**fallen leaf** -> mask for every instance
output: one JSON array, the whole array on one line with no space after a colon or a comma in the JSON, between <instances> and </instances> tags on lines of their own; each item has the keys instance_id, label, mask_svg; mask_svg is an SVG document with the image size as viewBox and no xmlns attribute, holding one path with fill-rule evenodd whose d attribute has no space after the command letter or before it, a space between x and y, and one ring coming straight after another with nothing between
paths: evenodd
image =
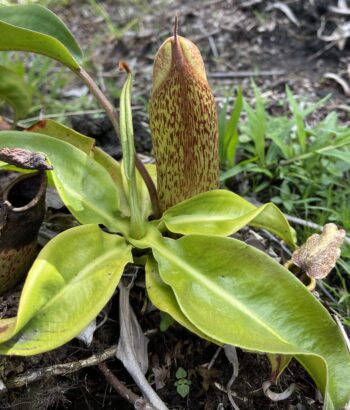
<instances>
[{"instance_id":1,"label":"fallen leaf","mask_svg":"<svg viewBox=\"0 0 350 410\"><path fill-rule=\"evenodd\" d=\"M325 225L321 234L314 234L308 238L305 244L304 244L295 251L292 256L292 262L309 276L317 279L321 279L327 276L334 267L341 253L340 248L345 237L345 231L342 229L338 229L336 225L331 223Z\"/></svg>"}]
</instances>

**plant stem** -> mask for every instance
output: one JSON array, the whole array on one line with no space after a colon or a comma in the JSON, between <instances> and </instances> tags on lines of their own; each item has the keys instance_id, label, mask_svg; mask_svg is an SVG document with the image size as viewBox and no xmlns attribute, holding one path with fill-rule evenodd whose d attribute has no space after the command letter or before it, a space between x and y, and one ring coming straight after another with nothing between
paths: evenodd
<instances>
[{"instance_id":1,"label":"plant stem","mask_svg":"<svg viewBox=\"0 0 350 410\"><path fill-rule=\"evenodd\" d=\"M10 378L6 380L6 387L4 383L0 388L0 397L4 394L8 394L8 390L25 386L27 389L30 383L37 382L44 379L56 376L65 375L76 372L84 368L94 366L108 359L114 358L118 347L114 345L101 352L84 359L78 361L59 364L27 371L19 375Z\"/></svg>"},{"instance_id":2,"label":"plant stem","mask_svg":"<svg viewBox=\"0 0 350 410\"><path fill-rule=\"evenodd\" d=\"M99 102L102 107L105 111L112 124L114 130L119 140L119 124L118 119L117 112L113 106L91 77L82 66L79 70L77 74L81 79L87 86L91 92ZM157 220L161 216L157 192L157 190L147 170L142 162L139 157L135 153L135 163L136 167L144 181L148 189L152 205L154 215Z\"/></svg>"},{"instance_id":3,"label":"plant stem","mask_svg":"<svg viewBox=\"0 0 350 410\"><path fill-rule=\"evenodd\" d=\"M107 381L120 395L120 396L124 398L136 408L146 410L153 410L154 408L141 397L137 395L131 390L124 385L112 372L105 363L100 363L98 366L101 372L104 376Z\"/></svg>"}]
</instances>

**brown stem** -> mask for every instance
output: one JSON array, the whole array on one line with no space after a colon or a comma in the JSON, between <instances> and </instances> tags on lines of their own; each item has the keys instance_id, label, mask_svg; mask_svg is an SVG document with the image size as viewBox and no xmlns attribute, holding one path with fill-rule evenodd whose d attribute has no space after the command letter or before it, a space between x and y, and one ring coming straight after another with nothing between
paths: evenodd
<instances>
[{"instance_id":1,"label":"brown stem","mask_svg":"<svg viewBox=\"0 0 350 410\"><path fill-rule=\"evenodd\" d=\"M112 372L105 363L100 363L98 366L100 371L104 376L107 382L124 398L136 408L141 410L150 410L155 409L141 397L137 395L131 390L124 385Z\"/></svg>"},{"instance_id":2,"label":"brown stem","mask_svg":"<svg viewBox=\"0 0 350 410\"><path fill-rule=\"evenodd\" d=\"M155 219L159 219L161 217L161 213L158 196L157 190L155 184L154 184L152 179L145 166L138 156L139 155L135 154L135 164L137 169L144 181L148 189L152 205L152 207Z\"/></svg>"},{"instance_id":3,"label":"brown stem","mask_svg":"<svg viewBox=\"0 0 350 410\"><path fill-rule=\"evenodd\" d=\"M80 67L79 71L76 71L78 75L87 86L91 92L99 102L102 107L105 111L112 124L114 130L119 140L119 125L117 112L113 106L100 89L89 74L85 70L84 68ZM157 219L161 216L157 191L152 179L144 165L136 153L135 155L135 163L136 167L144 181L146 185L149 192L150 197L155 218Z\"/></svg>"},{"instance_id":4,"label":"brown stem","mask_svg":"<svg viewBox=\"0 0 350 410\"><path fill-rule=\"evenodd\" d=\"M84 368L97 365L103 361L115 357L117 349L117 345L113 345L105 350L89 357L78 361L54 365L42 368L31 370L17 376L15 376L6 380L6 385L0 381L0 396L7 393L11 389L25 386L27 387L31 383L55 376L64 375L76 372Z\"/></svg>"}]
</instances>

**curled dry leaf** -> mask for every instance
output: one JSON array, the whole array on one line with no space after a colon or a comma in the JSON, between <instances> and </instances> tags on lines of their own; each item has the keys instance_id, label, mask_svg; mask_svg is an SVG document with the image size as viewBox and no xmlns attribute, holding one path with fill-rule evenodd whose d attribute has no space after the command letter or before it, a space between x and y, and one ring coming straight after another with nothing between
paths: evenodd
<instances>
[{"instance_id":1,"label":"curled dry leaf","mask_svg":"<svg viewBox=\"0 0 350 410\"><path fill-rule=\"evenodd\" d=\"M292 258L293 263L305 272L309 276L318 279L326 277L334 267L337 260L340 256L340 248L345 237L345 231L342 229L338 229L336 225L331 223L325 225L321 234L314 234L308 238L305 244L304 244L293 253Z\"/></svg>"},{"instance_id":2,"label":"curled dry leaf","mask_svg":"<svg viewBox=\"0 0 350 410\"><path fill-rule=\"evenodd\" d=\"M8 164L17 166L24 169L43 170L51 170L53 169L51 165L49 165L44 154L23 149L17 148L2 148L0 151L0 160L8 163Z\"/></svg>"}]
</instances>

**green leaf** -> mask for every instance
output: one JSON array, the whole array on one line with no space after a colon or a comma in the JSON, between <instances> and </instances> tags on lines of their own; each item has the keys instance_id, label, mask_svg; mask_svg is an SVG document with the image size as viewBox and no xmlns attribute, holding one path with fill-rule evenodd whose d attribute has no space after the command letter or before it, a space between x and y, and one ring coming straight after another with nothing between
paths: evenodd
<instances>
[{"instance_id":1,"label":"green leaf","mask_svg":"<svg viewBox=\"0 0 350 410\"><path fill-rule=\"evenodd\" d=\"M174 324L174 319L168 314L164 312L160 312L160 323L159 328L161 332L166 332L170 326Z\"/></svg>"},{"instance_id":2,"label":"green leaf","mask_svg":"<svg viewBox=\"0 0 350 410\"><path fill-rule=\"evenodd\" d=\"M151 255L147 260L145 268L146 268L146 287L148 295L153 305L162 311L167 313L177 322L187 329L201 338L206 339L216 344L220 344L220 343L209 337L202 332L193 325L182 312L178 304L173 291L171 287L164 283L160 277L157 263Z\"/></svg>"},{"instance_id":3,"label":"green leaf","mask_svg":"<svg viewBox=\"0 0 350 410\"><path fill-rule=\"evenodd\" d=\"M350 398L350 355L340 330L327 311L296 277L264 253L238 240L211 236L191 235L178 240L154 238L148 240L158 263L160 275L163 281L172 287L181 310L190 321L203 332L225 344L230 344L254 351L295 355L310 373L325 396L325 401L328 405L327 409L341 409Z\"/></svg>"},{"instance_id":4,"label":"green leaf","mask_svg":"<svg viewBox=\"0 0 350 410\"><path fill-rule=\"evenodd\" d=\"M179 233L184 235L191 234L202 234L223 236L227 236L236 232L248 224L255 227L267 229L279 236L293 248L295 245L295 233L288 223L282 212L272 203L265 204L258 208L234 193L224 190L213 190L195 196L176 205L168 209L163 215L161 220L171 232Z\"/></svg>"},{"instance_id":5,"label":"green leaf","mask_svg":"<svg viewBox=\"0 0 350 410\"><path fill-rule=\"evenodd\" d=\"M118 197L120 200L120 210L124 216L130 216L130 212L123 186L123 183L120 164L113 158L101 149L95 146L95 139L86 136L53 120L43 120L30 127L28 131L44 134L69 143L84 152L105 168L113 181L118 192Z\"/></svg>"},{"instance_id":6,"label":"green leaf","mask_svg":"<svg viewBox=\"0 0 350 410\"><path fill-rule=\"evenodd\" d=\"M2 131L0 135L0 148L21 148L44 153L52 165L54 169L50 172L57 190L61 198L72 214L83 224L93 223L103 224L113 231L126 230L126 222L122 220L119 208L118 192L107 171L99 164L83 152L70 144L48 136L30 132Z\"/></svg>"},{"instance_id":7,"label":"green leaf","mask_svg":"<svg viewBox=\"0 0 350 410\"><path fill-rule=\"evenodd\" d=\"M120 66L127 71L127 79L122 89L120 99L120 137L123 153L123 168L129 194L130 216L131 222L130 231L132 236L138 239L145 235L144 221L142 217L138 199L138 194L136 181L135 162L135 156L134 135L132 119L131 101L132 75L126 63L120 63Z\"/></svg>"},{"instance_id":8,"label":"green leaf","mask_svg":"<svg viewBox=\"0 0 350 410\"><path fill-rule=\"evenodd\" d=\"M121 165L112 157L100 148L96 146L93 150L93 157L96 162L103 166L103 167L109 174L113 181L118 192L118 195L120 202L119 208L123 215L124 216L130 216L130 210L127 197L123 185L123 181Z\"/></svg>"},{"instance_id":9,"label":"green leaf","mask_svg":"<svg viewBox=\"0 0 350 410\"><path fill-rule=\"evenodd\" d=\"M240 86L238 89L237 95L233 109L229 120L226 126L224 136L224 143L225 157L227 162L226 167L233 167L235 159L236 148L238 141L238 133L237 129L238 123L243 106L243 99L242 90Z\"/></svg>"},{"instance_id":10,"label":"green leaf","mask_svg":"<svg viewBox=\"0 0 350 410\"><path fill-rule=\"evenodd\" d=\"M225 150L225 138L226 118L228 110L228 98L225 102L218 115L218 131L219 137L218 141L219 161L221 166L225 168L226 159Z\"/></svg>"},{"instance_id":11,"label":"green leaf","mask_svg":"<svg viewBox=\"0 0 350 410\"><path fill-rule=\"evenodd\" d=\"M13 354L26 356L36 354L53 349L66 343L77 335L93 320L112 296L123 272L125 265L132 261L131 248L122 237L105 233L97 225L86 225L73 228L62 233L55 238L40 252L29 273L23 289L20 301L15 329L11 338L0 345L0 353L9 355Z\"/></svg>"},{"instance_id":12,"label":"green leaf","mask_svg":"<svg viewBox=\"0 0 350 410\"><path fill-rule=\"evenodd\" d=\"M185 370L181 367L179 367L176 372L176 375L175 375L177 379L181 379L187 377L187 373L186 370Z\"/></svg>"},{"instance_id":13,"label":"green leaf","mask_svg":"<svg viewBox=\"0 0 350 410\"><path fill-rule=\"evenodd\" d=\"M3 100L10 105L14 113L14 118L16 122L19 119L24 118L27 114L30 108L31 102L31 96L30 89L21 76L14 71L4 66L0 66L0 100Z\"/></svg>"},{"instance_id":14,"label":"green leaf","mask_svg":"<svg viewBox=\"0 0 350 410\"><path fill-rule=\"evenodd\" d=\"M306 142L307 136L306 134L303 115L299 108L298 104L293 95L289 87L287 85L286 90L287 96L293 116L297 129L297 135L301 150L303 154L306 150Z\"/></svg>"},{"instance_id":15,"label":"green leaf","mask_svg":"<svg viewBox=\"0 0 350 410\"><path fill-rule=\"evenodd\" d=\"M245 110L247 114L247 123L249 131L249 134L254 142L255 149L255 153L258 157L259 163L264 169L265 165L265 138L267 127L267 114L265 109L265 105L260 92L260 91L253 81L253 86L254 94L256 102L256 107L254 112L253 108L245 101L243 101L243 105Z\"/></svg>"},{"instance_id":16,"label":"green leaf","mask_svg":"<svg viewBox=\"0 0 350 410\"><path fill-rule=\"evenodd\" d=\"M28 131L53 137L62 141L67 142L89 155L92 153L95 146L95 140L80 133L62 124L50 119L45 119L31 126Z\"/></svg>"},{"instance_id":17,"label":"green leaf","mask_svg":"<svg viewBox=\"0 0 350 410\"><path fill-rule=\"evenodd\" d=\"M177 393L183 398L185 398L189 393L190 389L189 384L187 380L179 380L181 381L177 381L175 384L177 388Z\"/></svg>"},{"instance_id":18,"label":"green leaf","mask_svg":"<svg viewBox=\"0 0 350 410\"><path fill-rule=\"evenodd\" d=\"M323 154L323 155L332 157L343 161L349 164L350 164L350 151L343 151L335 149L333 150L328 151L324 153Z\"/></svg>"},{"instance_id":19,"label":"green leaf","mask_svg":"<svg viewBox=\"0 0 350 410\"><path fill-rule=\"evenodd\" d=\"M82 61L82 51L71 33L62 21L53 13L49 10L39 5L18 5L14 6L0 6L0 50L10 51L13 50L32 52L45 55L58 61L67 66L73 70L78 70Z\"/></svg>"}]
</instances>

